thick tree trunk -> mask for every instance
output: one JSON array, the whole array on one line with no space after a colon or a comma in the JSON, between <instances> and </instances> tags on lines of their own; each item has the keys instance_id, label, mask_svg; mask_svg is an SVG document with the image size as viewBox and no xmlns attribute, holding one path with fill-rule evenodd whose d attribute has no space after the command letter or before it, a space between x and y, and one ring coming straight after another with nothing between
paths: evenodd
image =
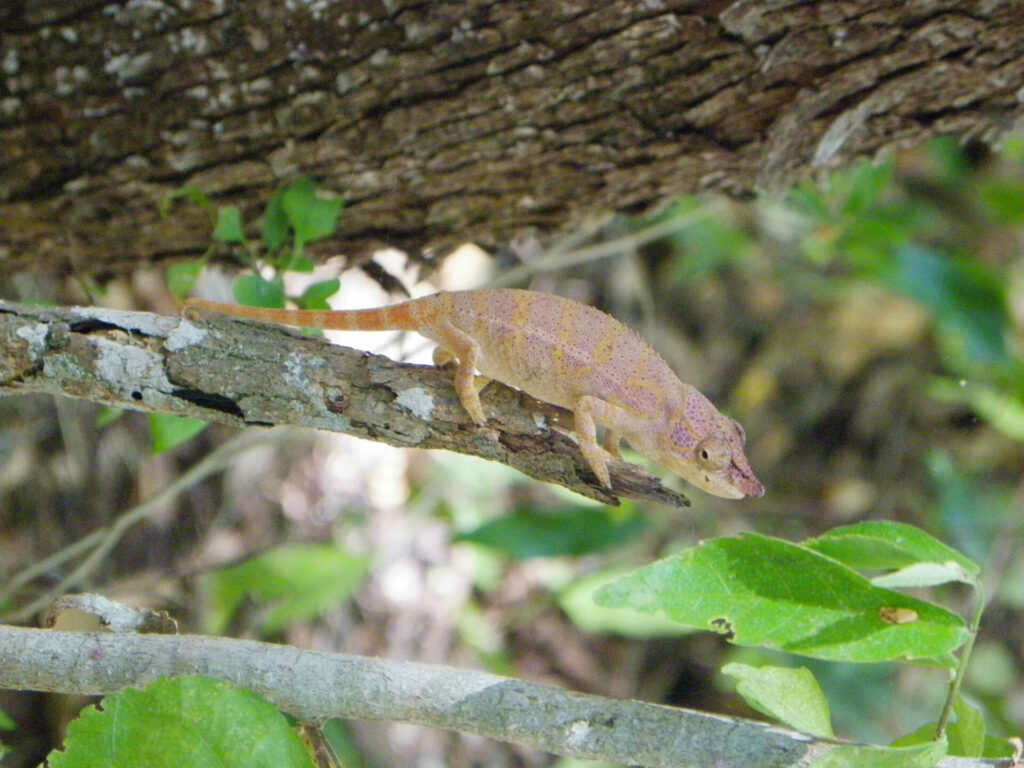
<instances>
[{"instance_id":1,"label":"thick tree trunk","mask_svg":"<svg viewBox=\"0 0 1024 768\"><path fill-rule=\"evenodd\" d=\"M208 239L198 211L160 220L156 203L177 186L198 185L220 201L242 203L254 215L275 187L301 173L313 176L348 199L342 239L329 245L353 254L384 242L411 250L472 239L493 245L528 227L561 229L596 211L642 211L666 198L706 188L740 193L946 132L995 140L1023 121L1024 3L939 0L909 2L737 2L512 0L426 3L403 0L287 4L269 0L242 3L102 2L95 0L29 0L0 9L3 46L0 83L0 279L28 266L56 275L75 269L101 276L173 255L200 252Z\"/></svg>"}]
</instances>

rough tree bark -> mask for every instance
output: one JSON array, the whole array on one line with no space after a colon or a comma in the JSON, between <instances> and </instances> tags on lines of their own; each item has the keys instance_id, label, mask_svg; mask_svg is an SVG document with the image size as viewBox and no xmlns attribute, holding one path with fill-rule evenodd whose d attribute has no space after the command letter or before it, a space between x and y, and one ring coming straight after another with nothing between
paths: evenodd
<instances>
[{"instance_id":1,"label":"rough tree bark","mask_svg":"<svg viewBox=\"0 0 1024 768\"><path fill-rule=\"evenodd\" d=\"M614 493L602 488L573 441L550 427L551 420L571 423L571 414L492 381L481 394L490 419L486 427L475 427L457 401L450 371L401 363L288 331L219 317L201 324L146 313L96 309L45 309L21 307L0 301L0 396L36 392L64 395L129 409L170 413L240 426L290 424L340 432L403 447L441 448L502 462L544 482L555 483L603 503L617 504L619 497L653 500L679 507L690 505L688 500L636 466L618 460L611 463Z\"/></svg>"},{"instance_id":2,"label":"rough tree bark","mask_svg":"<svg viewBox=\"0 0 1024 768\"><path fill-rule=\"evenodd\" d=\"M402 0L287 4L262 0L236 4L65 0L38 0L3 6L0 95L0 279L28 267L59 275L77 269L100 277L205 247L206 226L187 214L159 220L156 204L168 191L188 183L256 212L277 185L304 172L349 199L342 240L327 246L354 254L385 242L412 250L472 239L493 245L526 228L561 229L596 211L641 211L680 193L711 189L736 194L947 132L993 141L1022 124L1024 3L944 0L905 2L631 1L514 0L425 3Z\"/></svg>"}]
</instances>

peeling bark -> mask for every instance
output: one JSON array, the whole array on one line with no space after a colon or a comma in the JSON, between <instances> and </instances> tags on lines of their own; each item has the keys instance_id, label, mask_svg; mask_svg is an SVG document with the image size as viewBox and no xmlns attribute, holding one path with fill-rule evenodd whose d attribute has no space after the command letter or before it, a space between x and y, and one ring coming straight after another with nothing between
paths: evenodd
<instances>
[{"instance_id":1,"label":"peeling bark","mask_svg":"<svg viewBox=\"0 0 1024 768\"><path fill-rule=\"evenodd\" d=\"M341 236L323 249L357 255L384 243L414 251L473 239L486 246L504 242L523 229L561 230L599 212L640 212L682 193L714 189L738 195L949 132L995 143L1010 130L1023 128L1024 2L771 2L764 0L707 3L547 0L532 2L333 2L285 4L263 0L235 4L40 0L0 10L3 33L0 93L0 279L27 268L51 274L84 273L102 278L150 262L203 251L209 228L197 210L158 219L157 204L170 190L196 184L220 202L242 204L251 221L276 187L302 173L311 175L349 200Z\"/></svg>"}]
</instances>

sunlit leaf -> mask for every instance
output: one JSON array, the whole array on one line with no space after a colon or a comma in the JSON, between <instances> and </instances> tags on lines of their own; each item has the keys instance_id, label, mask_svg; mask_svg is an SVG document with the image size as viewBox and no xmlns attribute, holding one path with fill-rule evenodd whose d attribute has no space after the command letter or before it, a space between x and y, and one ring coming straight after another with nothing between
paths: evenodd
<instances>
[{"instance_id":1,"label":"sunlit leaf","mask_svg":"<svg viewBox=\"0 0 1024 768\"><path fill-rule=\"evenodd\" d=\"M275 254L281 249L287 240L290 224L283 206L283 190L279 190L272 195L265 208L262 226L262 238L264 246L269 254Z\"/></svg>"},{"instance_id":2,"label":"sunlit leaf","mask_svg":"<svg viewBox=\"0 0 1024 768\"><path fill-rule=\"evenodd\" d=\"M939 657L962 644L968 635L962 618L939 607L897 592L876 587L857 572L821 554L792 543L752 534L713 540L681 554L646 567L601 589L596 598L601 605L658 613L685 624L717 632L739 645L764 646L824 659L862 662ZM896 610L914 611L917 620L904 623L885 620Z\"/></svg>"},{"instance_id":3,"label":"sunlit leaf","mask_svg":"<svg viewBox=\"0 0 1024 768\"><path fill-rule=\"evenodd\" d=\"M175 299L180 302L192 292L197 279L205 264L205 260L199 259L173 263L167 269L166 276L168 287Z\"/></svg>"},{"instance_id":4,"label":"sunlit leaf","mask_svg":"<svg viewBox=\"0 0 1024 768\"><path fill-rule=\"evenodd\" d=\"M280 281L269 281L256 274L239 275L233 282L233 292L235 300L241 305L269 308L283 308L285 304L285 295L284 288Z\"/></svg>"},{"instance_id":5,"label":"sunlit leaf","mask_svg":"<svg viewBox=\"0 0 1024 768\"><path fill-rule=\"evenodd\" d=\"M794 729L823 738L832 738L833 734L827 700L812 673L804 667L794 668L771 666L754 667L745 664L731 663L722 667L722 673L737 680L737 691L752 708Z\"/></svg>"},{"instance_id":6,"label":"sunlit leaf","mask_svg":"<svg viewBox=\"0 0 1024 768\"><path fill-rule=\"evenodd\" d=\"M626 608L607 608L596 603L595 594L598 589L625 574L621 569L610 572L600 572L577 579L557 595L557 603L575 626L588 634L611 633L633 638L648 638L682 636L699 631L657 615L630 610Z\"/></svg>"},{"instance_id":7,"label":"sunlit leaf","mask_svg":"<svg viewBox=\"0 0 1024 768\"><path fill-rule=\"evenodd\" d=\"M853 568L868 569L901 569L921 563L954 564L959 570L972 577L980 574L980 565L916 527L902 523L886 521L866 521L860 523L834 528L822 536L806 541L805 545Z\"/></svg>"},{"instance_id":8,"label":"sunlit leaf","mask_svg":"<svg viewBox=\"0 0 1024 768\"><path fill-rule=\"evenodd\" d=\"M213 235L215 241L228 244L241 244L245 242L241 213L236 206L223 206L218 209Z\"/></svg>"},{"instance_id":9,"label":"sunlit leaf","mask_svg":"<svg viewBox=\"0 0 1024 768\"><path fill-rule=\"evenodd\" d=\"M51 768L198 768L313 768L309 754L282 714L254 693L208 678L194 676L158 680L143 689L129 689L103 698L102 709L88 707L69 725L63 750L51 752L47 760Z\"/></svg>"},{"instance_id":10,"label":"sunlit leaf","mask_svg":"<svg viewBox=\"0 0 1024 768\"><path fill-rule=\"evenodd\" d=\"M299 306L305 309L310 309L325 310L330 309L327 299L334 295L340 289L340 280L336 278L311 284L307 287L298 301Z\"/></svg>"},{"instance_id":11,"label":"sunlit leaf","mask_svg":"<svg viewBox=\"0 0 1024 768\"><path fill-rule=\"evenodd\" d=\"M151 442L151 453L157 455L172 449L197 435L209 426L209 422L197 418L185 417L164 413L150 413L148 419Z\"/></svg>"},{"instance_id":12,"label":"sunlit leaf","mask_svg":"<svg viewBox=\"0 0 1024 768\"><path fill-rule=\"evenodd\" d=\"M337 226L338 217L344 204L342 199L317 188L315 182L309 178L301 178L284 189L281 199L281 204L299 246L333 234Z\"/></svg>"}]
</instances>

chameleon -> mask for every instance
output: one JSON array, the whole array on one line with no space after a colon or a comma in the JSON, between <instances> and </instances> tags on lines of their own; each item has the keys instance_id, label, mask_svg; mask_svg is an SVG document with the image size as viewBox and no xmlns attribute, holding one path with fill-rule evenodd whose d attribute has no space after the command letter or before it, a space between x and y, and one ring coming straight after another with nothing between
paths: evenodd
<instances>
[{"instance_id":1,"label":"chameleon","mask_svg":"<svg viewBox=\"0 0 1024 768\"><path fill-rule=\"evenodd\" d=\"M740 424L724 415L694 387L682 382L660 355L634 331L599 309L553 294L517 289L481 289L438 293L379 308L348 310L302 310L257 308L188 298L182 305L182 314L193 318L201 309L264 322L329 330L414 331L439 345L439 351L457 362L454 387L462 405L476 425L485 425L486 417L477 389L475 372L521 390L540 400L572 411L580 452L602 486L612 489L608 461L621 458L619 443L624 438L634 450L710 494L731 499L763 496L764 488L753 472L744 453L745 433ZM597 424L606 428L602 446L597 442Z\"/></svg>"}]
</instances>

